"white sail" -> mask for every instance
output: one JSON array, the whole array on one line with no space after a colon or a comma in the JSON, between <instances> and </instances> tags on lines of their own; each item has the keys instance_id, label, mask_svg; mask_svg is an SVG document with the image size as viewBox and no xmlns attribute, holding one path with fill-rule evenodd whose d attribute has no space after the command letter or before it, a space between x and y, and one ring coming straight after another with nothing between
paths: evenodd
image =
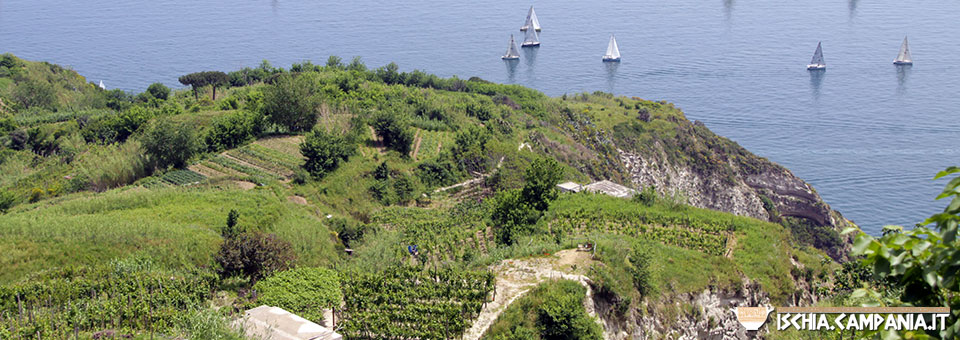
<instances>
[{"instance_id":1,"label":"white sail","mask_svg":"<svg viewBox=\"0 0 960 340\"><path fill-rule=\"evenodd\" d=\"M519 50L516 42L513 35L511 33L508 49L503 57L505 59L515 59L519 58Z\"/></svg>"},{"instance_id":2,"label":"white sail","mask_svg":"<svg viewBox=\"0 0 960 340\"><path fill-rule=\"evenodd\" d=\"M905 37L903 41L897 57L894 61L895 64L912 64L912 57L909 49L907 37Z\"/></svg>"},{"instance_id":3,"label":"white sail","mask_svg":"<svg viewBox=\"0 0 960 340\"><path fill-rule=\"evenodd\" d=\"M106 89L106 88L102 80L100 81L98 86L102 89Z\"/></svg>"},{"instance_id":4,"label":"white sail","mask_svg":"<svg viewBox=\"0 0 960 340\"><path fill-rule=\"evenodd\" d=\"M541 31L541 27L540 25L533 6L531 6L526 17L524 24L521 28L521 31L526 31L529 27L533 27L537 31Z\"/></svg>"},{"instance_id":5,"label":"white sail","mask_svg":"<svg viewBox=\"0 0 960 340\"><path fill-rule=\"evenodd\" d=\"M615 36L611 35L606 52L603 59L620 59L620 52L616 41Z\"/></svg>"},{"instance_id":6,"label":"white sail","mask_svg":"<svg viewBox=\"0 0 960 340\"><path fill-rule=\"evenodd\" d=\"M525 34L525 38L522 44L524 46L536 46L540 44L539 38L537 32L536 34L536 30L530 29L531 30L526 30Z\"/></svg>"},{"instance_id":7,"label":"white sail","mask_svg":"<svg viewBox=\"0 0 960 340\"><path fill-rule=\"evenodd\" d=\"M810 65L815 65L820 66L825 65L824 59L823 57L821 44L822 43L818 42L818 45L812 59L810 63Z\"/></svg>"}]
</instances>

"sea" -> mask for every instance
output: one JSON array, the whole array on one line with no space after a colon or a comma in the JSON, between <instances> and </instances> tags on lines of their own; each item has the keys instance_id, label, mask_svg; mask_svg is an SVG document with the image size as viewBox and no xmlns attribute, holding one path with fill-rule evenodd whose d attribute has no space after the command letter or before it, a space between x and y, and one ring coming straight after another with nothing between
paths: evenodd
<instances>
[{"instance_id":1,"label":"sea","mask_svg":"<svg viewBox=\"0 0 960 340\"><path fill-rule=\"evenodd\" d=\"M331 54L348 61L358 55L370 68L396 62L404 72L417 69L442 76L477 77L497 82L521 84L554 95L599 91L676 103L689 119L701 121L714 131L787 168L813 185L827 203L873 235L889 224L912 226L946 206L946 202L933 200L946 181L931 179L940 169L960 163L960 19L960 2L908 0L888 1L840 0L777 1L766 0L520 1L449 1L173 0L127 1L0 0L0 50L31 60L43 60L71 67L95 83L102 80L107 87L139 92L155 81L179 88L177 76L203 70L231 71L265 61L281 67L308 60L322 65ZM524 48L518 63L500 61L511 35L522 40L520 29L530 5L534 6L542 27L540 48ZM616 35L623 59L618 65L600 62L611 35ZM907 35L915 64L899 68L891 63ZM820 41L828 68L823 72L809 72L805 68Z\"/></svg>"}]
</instances>

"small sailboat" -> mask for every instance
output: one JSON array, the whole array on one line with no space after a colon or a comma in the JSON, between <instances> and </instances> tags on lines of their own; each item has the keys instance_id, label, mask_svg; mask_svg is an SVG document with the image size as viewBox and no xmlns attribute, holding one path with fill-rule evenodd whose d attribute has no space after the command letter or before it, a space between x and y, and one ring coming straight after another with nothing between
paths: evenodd
<instances>
[{"instance_id":1,"label":"small sailboat","mask_svg":"<svg viewBox=\"0 0 960 340\"><path fill-rule=\"evenodd\" d=\"M100 80L99 85L98 85L100 89L104 89L105 90L106 88L102 80Z\"/></svg>"},{"instance_id":2,"label":"small sailboat","mask_svg":"<svg viewBox=\"0 0 960 340\"><path fill-rule=\"evenodd\" d=\"M602 61L607 62L620 62L621 58L620 52L614 35L611 35L605 55L602 57Z\"/></svg>"},{"instance_id":3,"label":"small sailboat","mask_svg":"<svg viewBox=\"0 0 960 340\"><path fill-rule=\"evenodd\" d=\"M520 58L519 51L515 40L513 35L511 33L508 49L505 55L501 56L503 60L516 60Z\"/></svg>"},{"instance_id":4,"label":"small sailboat","mask_svg":"<svg viewBox=\"0 0 960 340\"><path fill-rule=\"evenodd\" d=\"M897 57L893 62L893 64L898 65L913 65L912 57L909 49L907 37L905 37L900 48L899 53Z\"/></svg>"},{"instance_id":5,"label":"small sailboat","mask_svg":"<svg viewBox=\"0 0 960 340\"><path fill-rule=\"evenodd\" d=\"M818 45L811 61L807 66L807 70L822 70L826 68L826 66L823 57L822 51L821 42L818 42Z\"/></svg>"},{"instance_id":6,"label":"small sailboat","mask_svg":"<svg viewBox=\"0 0 960 340\"><path fill-rule=\"evenodd\" d=\"M529 27L533 27L537 32L541 31L541 27L538 20L533 6L531 6L526 17L525 24L519 29L526 32Z\"/></svg>"},{"instance_id":7,"label":"small sailboat","mask_svg":"<svg viewBox=\"0 0 960 340\"><path fill-rule=\"evenodd\" d=\"M521 45L523 47L532 47L540 45L538 34L536 30L526 30L525 34L525 38Z\"/></svg>"}]
</instances>

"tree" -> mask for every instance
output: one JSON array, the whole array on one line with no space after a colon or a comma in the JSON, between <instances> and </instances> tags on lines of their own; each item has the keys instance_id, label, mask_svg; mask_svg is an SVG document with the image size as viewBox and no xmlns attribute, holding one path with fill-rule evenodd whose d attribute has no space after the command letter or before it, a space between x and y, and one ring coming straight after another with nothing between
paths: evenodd
<instances>
[{"instance_id":1,"label":"tree","mask_svg":"<svg viewBox=\"0 0 960 340\"><path fill-rule=\"evenodd\" d=\"M869 298L871 305L940 306L949 307L951 311L946 328L925 334L921 331L903 331L913 338L925 335L938 336L943 339L954 339L960 336L960 241L957 237L960 220L960 176L951 179L937 199L953 197L943 212L931 216L911 230L905 231L900 226L887 226L879 239L863 233L856 236L852 254L864 256L861 262L872 270L875 279L892 281L904 289L893 290L894 298L888 298L890 292L883 293L876 291L874 287L857 289L850 297ZM950 167L936 175L935 179L960 173L960 167ZM936 224L936 229L926 228L931 224ZM853 232L854 227L844 232Z\"/></svg>"},{"instance_id":2,"label":"tree","mask_svg":"<svg viewBox=\"0 0 960 340\"><path fill-rule=\"evenodd\" d=\"M512 245L523 235L529 234L533 230L532 225L540 218L540 213L534 209L528 204L522 200L519 190L500 191L494 198L495 205L491 214L491 219L494 224L494 230L498 244L508 245Z\"/></svg>"},{"instance_id":3,"label":"tree","mask_svg":"<svg viewBox=\"0 0 960 340\"><path fill-rule=\"evenodd\" d=\"M309 131L316 123L318 110L320 106L320 101L316 93L318 91L317 84L314 80L316 78L307 74L296 76L287 73L279 75L272 84L264 89L263 98L262 112L272 124L285 128L292 132Z\"/></svg>"},{"instance_id":4,"label":"tree","mask_svg":"<svg viewBox=\"0 0 960 340\"><path fill-rule=\"evenodd\" d=\"M455 143L452 151L455 159L457 159L463 169L467 171L485 172L487 169L486 158L487 160L487 149L486 144L490 138L489 133L482 127L470 125L467 129L460 132L455 136Z\"/></svg>"},{"instance_id":5,"label":"tree","mask_svg":"<svg viewBox=\"0 0 960 340\"><path fill-rule=\"evenodd\" d=\"M388 180L390 176L390 171L388 165L386 161L384 161L374 170L373 174L375 179L380 180Z\"/></svg>"},{"instance_id":6,"label":"tree","mask_svg":"<svg viewBox=\"0 0 960 340\"><path fill-rule=\"evenodd\" d=\"M13 88L11 95L14 102L24 109L36 107L45 108L52 108L56 103L56 93L53 85L46 81L29 78L18 82Z\"/></svg>"},{"instance_id":7,"label":"tree","mask_svg":"<svg viewBox=\"0 0 960 340\"><path fill-rule=\"evenodd\" d=\"M331 55L328 59L326 63L326 67L336 69L343 69L344 67L343 63L341 58L337 56Z\"/></svg>"},{"instance_id":8,"label":"tree","mask_svg":"<svg viewBox=\"0 0 960 340\"><path fill-rule=\"evenodd\" d=\"M242 232L238 226L237 228L237 223L239 216L238 210L231 209L228 214L226 223L225 227L221 231L221 236L225 239L229 239L234 238Z\"/></svg>"},{"instance_id":9,"label":"tree","mask_svg":"<svg viewBox=\"0 0 960 340\"><path fill-rule=\"evenodd\" d=\"M342 162L347 160L355 151L356 146L342 136L334 135L328 133L321 128L317 128L308 134L300 146L301 153L306 159L303 168L316 178L321 178L326 174L337 169Z\"/></svg>"},{"instance_id":10,"label":"tree","mask_svg":"<svg viewBox=\"0 0 960 340\"><path fill-rule=\"evenodd\" d=\"M253 288L258 294L257 303L283 308L308 320L319 323L323 320L323 309L339 307L343 297L338 273L330 269L322 268L299 267L294 269L278 272L256 283Z\"/></svg>"},{"instance_id":11,"label":"tree","mask_svg":"<svg viewBox=\"0 0 960 340\"><path fill-rule=\"evenodd\" d=\"M195 100L198 100L198 89L207 86L213 86L212 99L216 100L216 89L217 87L229 85L230 81L230 76L223 72L217 71L204 71L200 72L192 73L182 76L178 79L181 84L191 86L195 96Z\"/></svg>"},{"instance_id":12,"label":"tree","mask_svg":"<svg viewBox=\"0 0 960 340\"><path fill-rule=\"evenodd\" d=\"M525 183L521 195L523 201L539 211L546 211L551 201L557 198L557 194L556 186L562 178L564 173L563 169L556 160L548 158L542 158L534 161L527 169L525 175Z\"/></svg>"},{"instance_id":13,"label":"tree","mask_svg":"<svg viewBox=\"0 0 960 340\"><path fill-rule=\"evenodd\" d=\"M372 125L376 132L383 140L385 146L399 152L403 157L408 157L411 149L411 145L413 141L414 133L408 126L406 122L402 120L398 113L390 111L391 112L381 112L375 117Z\"/></svg>"},{"instance_id":14,"label":"tree","mask_svg":"<svg viewBox=\"0 0 960 340\"><path fill-rule=\"evenodd\" d=\"M259 232L246 232L231 238L225 239L215 259L220 267L219 272L222 277L244 276L254 282L277 271L285 270L291 267L297 257L292 249L290 242L280 239L276 235Z\"/></svg>"},{"instance_id":15,"label":"tree","mask_svg":"<svg viewBox=\"0 0 960 340\"><path fill-rule=\"evenodd\" d=\"M201 148L199 141L194 131L191 127L181 124L175 124L167 120L161 120L153 123L146 131L141 138L142 145L150 159L157 168L164 169L168 167L183 168L187 165L187 161L195 155Z\"/></svg>"},{"instance_id":16,"label":"tree","mask_svg":"<svg viewBox=\"0 0 960 340\"><path fill-rule=\"evenodd\" d=\"M163 100L167 100L170 93L170 89L162 83L154 83L149 85L146 91L155 98Z\"/></svg>"}]
</instances>

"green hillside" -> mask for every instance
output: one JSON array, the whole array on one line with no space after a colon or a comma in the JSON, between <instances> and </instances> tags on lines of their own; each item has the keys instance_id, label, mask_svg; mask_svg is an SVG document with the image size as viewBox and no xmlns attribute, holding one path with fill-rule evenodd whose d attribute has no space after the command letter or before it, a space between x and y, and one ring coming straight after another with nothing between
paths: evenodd
<instances>
[{"instance_id":1,"label":"green hillside","mask_svg":"<svg viewBox=\"0 0 960 340\"><path fill-rule=\"evenodd\" d=\"M169 337L216 333L232 336L223 324L238 311L258 304L253 283L291 267L325 267L341 274L345 282L370 285L412 284L408 293L453 300L440 312L422 299L405 300L413 314L368 312L398 310L392 296L366 301L345 290L346 333L360 339L410 333L410 319L443 317L441 326L460 331L468 329L491 287L489 266L503 260L534 257L595 242L597 263L586 273L622 313L658 304L659 298L711 288L736 288L746 280L758 283L774 302L786 302L821 283L829 284L835 263L828 259L842 248L833 224L814 223L821 210L781 214L800 222L780 224L776 204L791 199L775 195L764 220L690 206L700 193L667 193L633 184L617 149L625 147L666 167L688 166L721 183L744 185L747 174L787 171L688 120L671 104L599 93L552 97L522 86L494 84L480 79L440 78L417 71L400 73L394 64L370 70L357 59L346 65L333 56L326 65L294 64L287 71L267 64L218 76L213 72L187 79L198 89L170 90L157 83L141 94L102 90L67 69L4 55L0 74L0 247L0 338L42 335L61 338L75 330L84 338L105 330L134 335L160 334ZM587 193L556 194L557 181L590 182L607 178L642 192L632 200ZM462 290L442 294L422 280L420 272ZM162 295L163 277L184 288L174 296ZM23 99L24 88L44 88L51 96ZM803 241L791 231L797 224L818 231ZM840 217L817 199L816 208ZM384 328L370 333L371 321Z\"/></svg>"}]
</instances>

